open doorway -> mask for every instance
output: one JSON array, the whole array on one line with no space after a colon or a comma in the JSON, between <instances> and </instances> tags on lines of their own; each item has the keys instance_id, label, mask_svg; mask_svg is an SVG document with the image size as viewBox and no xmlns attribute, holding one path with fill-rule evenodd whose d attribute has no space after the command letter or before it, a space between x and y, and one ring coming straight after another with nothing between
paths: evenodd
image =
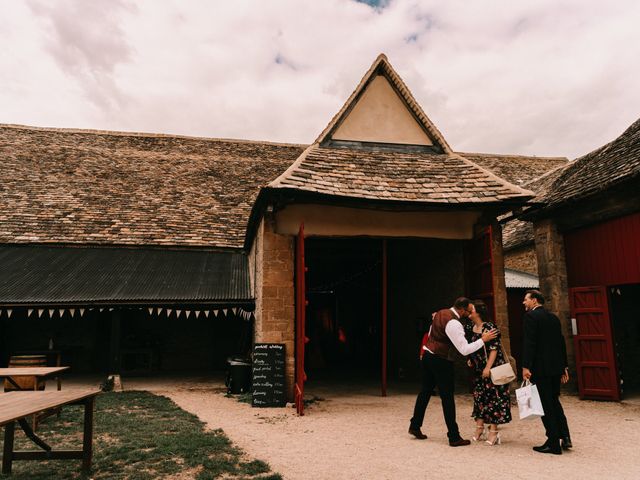
<instances>
[{"instance_id":1,"label":"open doorway","mask_svg":"<svg viewBox=\"0 0 640 480\"><path fill-rule=\"evenodd\" d=\"M357 380L380 381L383 349L382 304L383 249L386 241L387 261L387 364L387 377L389 381L405 380L417 381L419 366L418 353L421 339L430 322L431 314L437 310L451 306L455 298L465 294L465 268L464 253L467 242L458 240L423 239L308 238L305 247L305 258L308 271L306 279L308 300L306 334L309 340L305 350L305 369L310 381L324 379L352 381Z\"/></svg>"},{"instance_id":2,"label":"open doorway","mask_svg":"<svg viewBox=\"0 0 640 480\"><path fill-rule=\"evenodd\" d=\"M637 312L637 303L640 296L640 284L633 284L610 287L610 309L616 347L617 358L621 381L622 398L627 399L631 397L640 399L640 323Z\"/></svg>"},{"instance_id":3,"label":"open doorway","mask_svg":"<svg viewBox=\"0 0 640 480\"><path fill-rule=\"evenodd\" d=\"M308 302L306 333L309 340L306 348L305 369L310 379L330 378L334 380L368 379L379 378L381 359L381 328L382 314L381 309L382 241L368 238L336 239L313 238L306 241L307 291Z\"/></svg>"}]
</instances>

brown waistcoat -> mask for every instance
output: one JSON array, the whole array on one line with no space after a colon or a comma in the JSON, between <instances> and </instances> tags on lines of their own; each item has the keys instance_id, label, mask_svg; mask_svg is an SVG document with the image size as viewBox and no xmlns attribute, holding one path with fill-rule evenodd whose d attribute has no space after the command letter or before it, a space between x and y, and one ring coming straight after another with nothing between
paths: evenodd
<instances>
[{"instance_id":1,"label":"brown waistcoat","mask_svg":"<svg viewBox=\"0 0 640 480\"><path fill-rule=\"evenodd\" d=\"M452 309L442 309L435 313L433 319L430 334L425 347L438 356L451 361L453 357L451 350L454 348L452 343L445 331L446 325L452 320L457 318L451 310Z\"/></svg>"}]
</instances>

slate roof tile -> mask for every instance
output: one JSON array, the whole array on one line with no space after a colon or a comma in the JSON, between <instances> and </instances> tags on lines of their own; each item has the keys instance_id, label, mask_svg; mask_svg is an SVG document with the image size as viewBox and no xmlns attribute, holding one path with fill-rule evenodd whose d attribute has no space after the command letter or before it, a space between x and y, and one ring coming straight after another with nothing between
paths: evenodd
<instances>
[{"instance_id":1,"label":"slate roof tile","mask_svg":"<svg viewBox=\"0 0 640 480\"><path fill-rule=\"evenodd\" d=\"M314 145L304 152L294 165L269 185L273 189L293 189L318 192L329 195L346 196L368 199L389 199L400 201L442 203L485 202L517 199L524 201L533 195L529 192L495 176L490 172L455 154L440 154L402 149L394 151L378 148L337 148ZM304 172L304 182L300 184L301 172Z\"/></svg>"},{"instance_id":2,"label":"slate roof tile","mask_svg":"<svg viewBox=\"0 0 640 480\"><path fill-rule=\"evenodd\" d=\"M132 133L61 129L0 125L0 243L35 243L147 245L242 248L249 213L260 188L278 176L297 158L305 147L298 145Z\"/></svg>"}]
</instances>

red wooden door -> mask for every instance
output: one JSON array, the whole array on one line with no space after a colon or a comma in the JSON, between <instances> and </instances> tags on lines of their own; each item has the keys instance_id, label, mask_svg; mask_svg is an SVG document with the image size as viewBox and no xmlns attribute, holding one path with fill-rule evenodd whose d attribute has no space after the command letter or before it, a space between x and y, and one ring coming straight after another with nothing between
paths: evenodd
<instances>
[{"instance_id":1,"label":"red wooden door","mask_svg":"<svg viewBox=\"0 0 640 480\"><path fill-rule=\"evenodd\" d=\"M307 340L305 330L307 300L306 299L306 291L305 278L306 270L304 252L305 243L304 240L304 225L301 224L297 238L296 245L296 322L295 345L295 378L294 399L297 412L300 416L304 415L304 384L306 380L306 374L304 368L305 348L305 344Z\"/></svg>"},{"instance_id":2,"label":"red wooden door","mask_svg":"<svg viewBox=\"0 0 640 480\"><path fill-rule=\"evenodd\" d=\"M580 397L590 399L620 400L619 378L614 348L613 333L610 319L607 290L603 285L595 287L579 287L570 289L571 316L573 329L577 376Z\"/></svg>"},{"instance_id":3,"label":"red wooden door","mask_svg":"<svg viewBox=\"0 0 640 480\"><path fill-rule=\"evenodd\" d=\"M492 316L495 322L494 288L493 290L493 259L491 246L492 244L492 232L491 225L478 231L471 241L468 256L468 272L469 290L468 295L471 300L483 300L487 306L487 310Z\"/></svg>"}]
</instances>

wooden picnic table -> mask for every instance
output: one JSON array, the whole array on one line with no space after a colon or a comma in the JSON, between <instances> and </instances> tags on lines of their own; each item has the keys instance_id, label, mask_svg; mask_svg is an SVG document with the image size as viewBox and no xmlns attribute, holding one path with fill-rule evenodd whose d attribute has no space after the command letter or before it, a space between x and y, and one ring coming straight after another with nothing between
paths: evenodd
<instances>
[{"instance_id":1,"label":"wooden picnic table","mask_svg":"<svg viewBox=\"0 0 640 480\"><path fill-rule=\"evenodd\" d=\"M71 367L65 366L59 366L55 367L22 367L0 368L0 378L5 378L18 389L22 390L12 377L23 376L30 376L34 377L34 390L37 390L37 377L42 378L46 378L55 376L60 373L69 369ZM58 381L58 390L61 390L61 383Z\"/></svg>"},{"instance_id":2,"label":"wooden picnic table","mask_svg":"<svg viewBox=\"0 0 640 480\"><path fill-rule=\"evenodd\" d=\"M2 474L10 474L13 460L82 459L82 471L87 474L91 468L93 440L93 418L95 402L95 397L101 392L94 390L70 390L68 391L40 391L34 392L28 391L15 391L0 395L0 426L5 426L2 465ZM26 420L27 417L43 410L53 409L72 404L84 404L84 422L82 450L55 450L35 434ZM14 435L16 421L30 440L44 451L14 451Z\"/></svg>"}]
</instances>

